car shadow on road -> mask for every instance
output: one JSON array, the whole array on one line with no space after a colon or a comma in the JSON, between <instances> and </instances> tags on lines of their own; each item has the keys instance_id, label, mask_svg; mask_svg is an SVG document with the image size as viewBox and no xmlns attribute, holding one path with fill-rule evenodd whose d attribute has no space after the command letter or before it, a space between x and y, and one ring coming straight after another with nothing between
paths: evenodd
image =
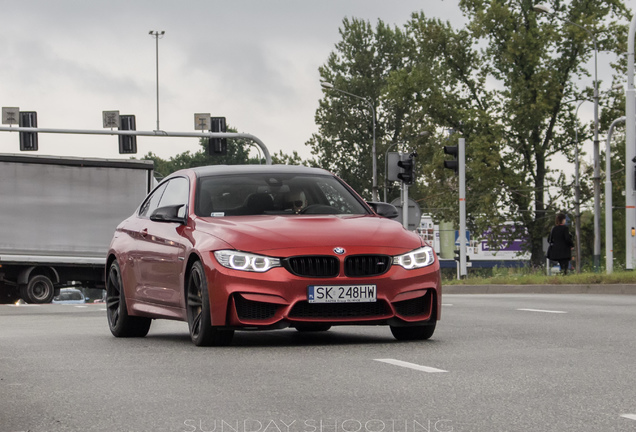
<instances>
[{"instance_id":1,"label":"car shadow on road","mask_svg":"<svg viewBox=\"0 0 636 432\"><path fill-rule=\"evenodd\" d=\"M320 332L300 332L294 329L289 329L274 331L266 331L256 332L246 331L236 332L234 338L232 345L237 347L296 346L305 346L354 345L383 344L394 341L390 334L385 337L374 334L364 334L348 332L335 328L331 330Z\"/></svg>"},{"instance_id":2,"label":"car shadow on road","mask_svg":"<svg viewBox=\"0 0 636 432\"><path fill-rule=\"evenodd\" d=\"M334 328L328 331L320 332L300 332L293 329L288 329L269 331L236 331L232 343L228 348L236 348L300 346L323 346L346 345L375 345L408 343L395 340L392 336L388 328L386 328L386 335L380 334L375 330L373 334L366 334L355 331ZM178 333L152 332L144 339L149 340L159 340L177 343L191 343L189 333ZM434 340L424 341L419 343L434 343Z\"/></svg>"}]
</instances>

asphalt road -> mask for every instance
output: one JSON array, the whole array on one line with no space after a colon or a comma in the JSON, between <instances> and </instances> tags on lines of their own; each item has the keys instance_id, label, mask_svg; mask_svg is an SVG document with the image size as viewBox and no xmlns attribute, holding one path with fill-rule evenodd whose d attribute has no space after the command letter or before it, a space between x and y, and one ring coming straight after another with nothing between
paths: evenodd
<instances>
[{"instance_id":1,"label":"asphalt road","mask_svg":"<svg viewBox=\"0 0 636 432\"><path fill-rule=\"evenodd\" d=\"M432 339L424 342L396 342L386 327L337 327L325 333L309 335L287 330L264 332L238 332L230 348L196 348L189 340L186 323L155 321L147 338L139 339L115 339L108 331L103 305L0 306L0 432L30 431L321 432L596 431L636 431L636 343L634 339L636 296L575 294L507 294L473 295L452 294L444 296L442 318Z\"/></svg>"}]
</instances>

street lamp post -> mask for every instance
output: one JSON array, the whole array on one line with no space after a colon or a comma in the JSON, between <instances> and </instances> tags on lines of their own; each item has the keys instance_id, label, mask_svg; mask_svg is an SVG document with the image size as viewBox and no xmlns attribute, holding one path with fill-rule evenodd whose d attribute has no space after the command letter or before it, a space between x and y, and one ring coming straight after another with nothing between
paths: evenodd
<instances>
[{"instance_id":1,"label":"street lamp post","mask_svg":"<svg viewBox=\"0 0 636 432\"><path fill-rule=\"evenodd\" d=\"M157 131L161 130L160 129L159 120L159 73L158 50L158 40L163 37L166 31L153 31L149 31L149 35L153 36L156 40L156 89L157 111Z\"/></svg>"},{"instance_id":2,"label":"street lamp post","mask_svg":"<svg viewBox=\"0 0 636 432\"><path fill-rule=\"evenodd\" d=\"M592 38L594 46L594 94L593 98L594 102L594 130L593 151L594 173L593 181L594 183L594 254L593 258L595 271L599 271L601 243L600 234L600 216L601 212L600 203L600 159L599 155L600 147L598 135L599 125L598 113L599 103L597 60L598 49L596 37L592 32L583 26L563 18L559 18L567 23L575 26L583 30ZM554 15L554 12L547 6L542 4L534 6L534 10L538 12Z\"/></svg>"},{"instance_id":3,"label":"street lamp post","mask_svg":"<svg viewBox=\"0 0 636 432\"><path fill-rule=\"evenodd\" d=\"M330 89L347 95L354 98L361 100L367 103L371 111L373 124L372 131L373 136L372 149L372 201L379 201L378 193L377 178L377 167L376 144L376 116L374 107L371 99L359 96L337 88L331 83L322 81L321 86L326 89Z\"/></svg>"}]
</instances>

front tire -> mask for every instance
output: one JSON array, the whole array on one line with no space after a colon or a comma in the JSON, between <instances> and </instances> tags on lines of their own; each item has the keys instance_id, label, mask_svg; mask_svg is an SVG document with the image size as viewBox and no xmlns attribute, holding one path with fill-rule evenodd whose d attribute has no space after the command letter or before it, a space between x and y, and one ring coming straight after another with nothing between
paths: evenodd
<instances>
[{"instance_id":1,"label":"front tire","mask_svg":"<svg viewBox=\"0 0 636 432\"><path fill-rule=\"evenodd\" d=\"M143 337L147 335L152 321L150 318L132 316L128 315L125 296L124 287L122 281L120 267L116 260L110 265L106 283L106 295L107 315L110 331L116 337Z\"/></svg>"},{"instance_id":2,"label":"front tire","mask_svg":"<svg viewBox=\"0 0 636 432\"><path fill-rule=\"evenodd\" d=\"M403 341L426 340L433 336L436 326L435 320L433 323L428 325L412 326L399 327L395 326L391 326L390 329L395 339Z\"/></svg>"},{"instance_id":3,"label":"front tire","mask_svg":"<svg viewBox=\"0 0 636 432\"><path fill-rule=\"evenodd\" d=\"M211 321L209 295L207 281L203 267L200 261L196 261L192 266L189 275L187 283L187 317L190 334L192 342L197 346L226 346L230 344L233 338L234 331L212 326Z\"/></svg>"}]
</instances>

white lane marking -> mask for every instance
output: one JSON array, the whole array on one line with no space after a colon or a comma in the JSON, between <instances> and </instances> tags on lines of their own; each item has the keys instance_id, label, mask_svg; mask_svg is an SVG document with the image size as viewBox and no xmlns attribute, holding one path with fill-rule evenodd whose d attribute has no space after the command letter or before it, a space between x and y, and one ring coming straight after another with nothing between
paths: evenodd
<instances>
[{"instance_id":1,"label":"white lane marking","mask_svg":"<svg viewBox=\"0 0 636 432\"><path fill-rule=\"evenodd\" d=\"M636 414L623 414L620 416L631 420L636 420Z\"/></svg>"},{"instance_id":2,"label":"white lane marking","mask_svg":"<svg viewBox=\"0 0 636 432\"><path fill-rule=\"evenodd\" d=\"M394 365L413 369L429 373L434 373L449 372L447 371L431 367L419 365L395 359L373 359L376 361L382 362Z\"/></svg>"},{"instance_id":3,"label":"white lane marking","mask_svg":"<svg viewBox=\"0 0 636 432\"><path fill-rule=\"evenodd\" d=\"M443 303L442 302L442 306L453 306L453 304Z\"/></svg>"},{"instance_id":4,"label":"white lane marking","mask_svg":"<svg viewBox=\"0 0 636 432\"><path fill-rule=\"evenodd\" d=\"M549 310L533 309L528 309L523 308L519 309L515 309L519 311L539 312L543 313L547 313L564 314L568 312L564 311Z\"/></svg>"}]
</instances>

